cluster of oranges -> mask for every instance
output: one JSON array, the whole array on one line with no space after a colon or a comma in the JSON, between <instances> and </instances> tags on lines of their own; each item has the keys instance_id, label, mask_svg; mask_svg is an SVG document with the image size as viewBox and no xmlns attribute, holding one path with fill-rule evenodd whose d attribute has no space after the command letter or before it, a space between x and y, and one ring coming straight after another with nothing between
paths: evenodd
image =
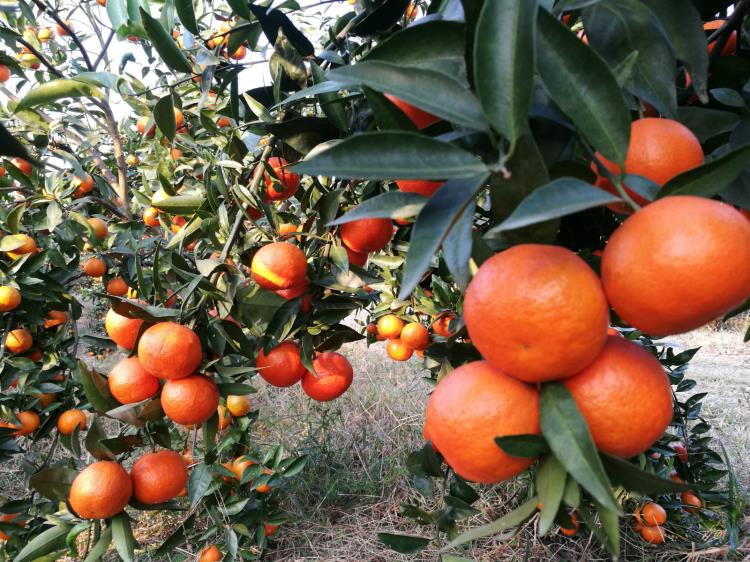
<instances>
[{"instance_id":1,"label":"cluster of oranges","mask_svg":"<svg viewBox=\"0 0 750 562\"><path fill-rule=\"evenodd\" d=\"M403 320L394 314L389 313L378 318L377 323L370 323L367 327L367 337L373 337L378 341L386 341L386 353L392 359L398 361L407 361L414 354L420 357L424 357L424 350L430 345L431 341L429 330L419 322L413 321L405 324ZM456 315L448 311L436 316L431 326L435 335L443 337L449 337L454 334L450 329L450 324Z\"/></svg>"}]
</instances>

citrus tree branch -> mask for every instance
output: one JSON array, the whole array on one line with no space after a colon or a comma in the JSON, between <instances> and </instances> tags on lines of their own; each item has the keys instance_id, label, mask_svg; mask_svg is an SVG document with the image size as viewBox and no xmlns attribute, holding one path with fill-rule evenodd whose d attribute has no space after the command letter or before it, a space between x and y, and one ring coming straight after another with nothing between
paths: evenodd
<instances>
[{"instance_id":1,"label":"citrus tree branch","mask_svg":"<svg viewBox=\"0 0 750 562\"><path fill-rule=\"evenodd\" d=\"M43 12L50 16L66 33L71 39L80 51L86 66L89 71L93 71L94 67L91 62L88 53L77 35L73 30L59 15L53 8L41 0L33 0L34 4Z\"/></svg>"}]
</instances>

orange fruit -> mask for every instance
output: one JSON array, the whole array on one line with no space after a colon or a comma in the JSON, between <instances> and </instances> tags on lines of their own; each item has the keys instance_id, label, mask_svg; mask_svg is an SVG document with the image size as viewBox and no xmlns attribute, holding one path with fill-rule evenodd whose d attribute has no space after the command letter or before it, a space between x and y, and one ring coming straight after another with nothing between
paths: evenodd
<instances>
[{"instance_id":1,"label":"orange fruit","mask_svg":"<svg viewBox=\"0 0 750 562\"><path fill-rule=\"evenodd\" d=\"M573 524L573 528L560 527L560 531L564 536L571 537L576 535L580 526L578 519L575 513L570 513L569 516Z\"/></svg>"},{"instance_id":2,"label":"orange fruit","mask_svg":"<svg viewBox=\"0 0 750 562\"><path fill-rule=\"evenodd\" d=\"M702 502L698 496L691 492L686 491L681 493L680 500L684 510L690 513L698 513L703 506Z\"/></svg>"},{"instance_id":3,"label":"orange fruit","mask_svg":"<svg viewBox=\"0 0 750 562\"><path fill-rule=\"evenodd\" d=\"M34 240L29 236L25 234L19 234L15 235L9 235L15 240L22 243L21 246L11 251L6 252L7 256L12 259L17 259L24 255L36 253L38 248Z\"/></svg>"},{"instance_id":4,"label":"orange fruit","mask_svg":"<svg viewBox=\"0 0 750 562\"><path fill-rule=\"evenodd\" d=\"M25 354L24 357L26 357L35 362L37 362L42 361L43 357L42 351L38 350L34 350L29 353Z\"/></svg>"},{"instance_id":5,"label":"orange fruit","mask_svg":"<svg viewBox=\"0 0 750 562\"><path fill-rule=\"evenodd\" d=\"M107 293L117 296L125 296L128 292L128 286L124 279L120 277L117 277L109 280L106 287Z\"/></svg>"},{"instance_id":6,"label":"orange fruit","mask_svg":"<svg viewBox=\"0 0 750 562\"><path fill-rule=\"evenodd\" d=\"M112 309L110 309L105 317L105 330L109 337L119 346L128 350L132 350L134 346L140 329L144 321L136 318L129 318L119 314Z\"/></svg>"},{"instance_id":7,"label":"orange fruit","mask_svg":"<svg viewBox=\"0 0 750 562\"><path fill-rule=\"evenodd\" d=\"M307 260L302 250L291 244L284 242L274 242L261 247L252 258L251 267L252 277L261 287L270 290L279 290L306 285Z\"/></svg>"},{"instance_id":8,"label":"orange fruit","mask_svg":"<svg viewBox=\"0 0 750 562\"><path fill-rule=\"evenodd\" d=\"M0 522L7 523L15 521L21 513L12 513L10 514L4 514L0 515ZM0 541L9 541L11 538L11 536L4 532L0 530ZM22 521L18 523L19 527L25 527L26 523Z\"/></svg>"},{"instance_id":9,"label":"orange fruit","mask_svg":"<svg viewBox=\"0 0 750 562\"><path fill-rule=\"evenodd\" d=\"M298 227L292 223L281 223L278 227L278 234L284 238L288 237L287 235L297 232Z\"/></svg>"},{"instance_id":10,"label":"orange fruit","mask_svg":"<svg viewBox=\"0 0 750 562\"><path fill-rule=\"evenodd\" d=\"M659 526L643 526L641 530L641 535L645 541L654 544L662 544L665 540L665 536L664 529Z\"/></svg>"},{"instance_id":11,"label":"orange fruit","mask_svg":"<svg viewBox=\"0 0 750 562\"><path fill-rule=\"evenodd\" d=\"M240 456L235 459L229 466L230 471L234 474L236 480L240 481L245 470L250 466L256 464L256 462L246 456Z\"/></svg>"},{"instance_id":12,"label":"orange fruit","mask_svg":"<svg viewBox=\"0 0 750 562\"><path fill-rule=\"evenodd\" d=\"M181 158L183 154L181 150L177 148L172 148L170 152L170 157L171 155L172 160L177 160Z\"/></svg>"},{"instance_id":13,"label":"orange fruit","mask_svg":"<svg viewBox=\"0 0 750 562\"><path fill-rule=\"evenodd\" d=\"M157 377L165 379L177 379L189 376L195 372L200 365L203 354L201 343L195 332L185 326L172 322L160 322L147 329L143 334L138 345L138 357L145 370Z\"/></svg>"},{"instance_id":14,"label":"orange fruit","mask_svg":"<svg viewBox=\"0 0 750 562\"><path fill-rule=\"evenodd\" d=\"M302 387L304 392L313 399L319 401L330 401L342 395L349 387L353 380L353 369L348 360L341 354L334 352L323 352L312 361L315 374L306 371L302 379Z\"/></svg>"},{"instance_id":15,"label":"orange fruit","mask_svg":"<svg viewBox=\"0 0 750 562\"><path fill-rule=\"evenodd\" d=\"M219 393L215 383L210 379L201 375L192 375L184 378L167 380L162 389L160 401L165 414L174 422L184 425L200 424L212 417L217 410L219 403Z\"/></svg>"},{"instance_id":16,"label":"orange fruit","mask_svg":"<svg viewBox=\"0 0 750 562\"><path fill-rule=\"evenodd\" d=\"M155 207L150 207L145 210L143 214L143 218L144 224L150 227L154 227L161 225L158 219L159 211Z\"/></svg>"},{"instance_id":17,"label":"orange fruit","mask_svg":"<svg viewBox=\"0 0 750 562\"><path fill-rule=\"evenodd\" d=\"M150 118L147 116L143 116L138 119L137 124L137 129L140 134L144 134L149 137L154 136L156 128L156 126L152 121L151 125L146 133L146 128L149 122Z\"/></svg>"},{"instance_id":18,"label":"orange fruit","mask_svg":"<svg viewBox=\"0 0 750 562\"><path fill-rule=\"evenodd\" d=\"M369 253L360 253L353 250L346 246L344 246L347 256L349 263L355 265L359 267L365 267L369 257Z\"/></svg>"},{"instance_id":19,"label":"orange fruit","mask_svg":"<svg viewBox=\"0 0 750 562\"><path fill-rule=\"evenodd\" d=\"M77 427L81 431L86 429L88 421L86 414L82 410L76 409L71 409L62 413L57 420L57 427L59 432L64 435L71 435Z\"/></svg>"},{"instance_id":20,"label":"orange fruit","mask_svg":"<svg viewBox=\"0 0 750 562\"><path fill-rule=\"evenodd\" d=\"M404 324L402 320L393 314L387 314L380 317L377 322L377 330L379 335L385 338L393 339L398 338L401 333Z\"/></svg>"},{"instance_id":21,"label":"orange fruit","mask_svg":"<svg viewBox=\"0 0 750 562\"><path fill-rule=\"evenodd\" d=\"M219 562L223 559L223 555L216 545L208 545L201 550L198 557L198 562Z\"/></svg>"},{"instance_id":22,"label":"orange fruit","mask_svg":"<svg viewBox=\"0 0 750 562\"><path fill-rule=\"evenodd\" d=\"M108 228L105 222L97 217L92 217L86 220L92 227L94 231L97 238L102 239L106 238L108 234Z\"/></svg>"},{"instance_id":23,"label":"orange fruit","mask_svg":"<svg viewBox=\"0 0 750 562\"><path fill-rule=\"evenodd\" d=\"M377 326L373 321L366 326L366 335L369 337L375 337L377 334Z\"/></svg>"},{"instance_id":24,"label":"orange fruit","mask_svg":"<svg viewBox=\"0 0 750 562\"><path fill-rule=\"evenodd\" d=\"M232 416L238 417L246 415L251 409L251 401L249 395L228 395L226 399L226 407Z\"/></svg>"},{"instance_id":25,"label":"orange fruit","mask_svg":"<svg viewBox=\"0 0 750 562\"><path fill-rule=\"evenodd\" d=\"M435 334L444 337L450 337L455 333L450 330L450 324L457 316L452 312L448 311L440 314L434 321L431 326L432 329Z\"/></svg>"},{"instance_id":26,"label":"orange fruit","mask_svg":"<svg viewBox=\"0 0 750 562\"><path fill-rule=\"evenodd\" d=\"M400 339L388 339L386 346L386 354L392 359L398 361L406 361L414 354L414 349L408 346Z\"/></svg>"},{"instance_id":27,"label":"orange fruit","mask_svg":"<svg viewBox=\"0 0 750 562\"><path fill-rule=\"evenodd\" d=\"M532 244L521 244L499 253L484 262L470 283L464 300L464 317L470 340L486 360L505 373L528 382L542 382L571 376L590 363L603 347L609 322L608 305L598 277L586 263L572 252L562 247Z\"/></svg>"},{"instance_id":28,"label":"orange fruit","mask_svg":"<svg viewBox=\"0 0 750 562\"><path fill-rule=\"evenodd\" d=\"M733 30L721 51L720 56L730 56L736 53L737 37L737 31ZM711 32L717 30L727 21L723 19L719 19L704 23L703 28L706 31ZM711 53L716 46L717 41L713 41L708 44L708 52Z\"/></svg>"},{"instance_id":29,"label":"orange fruit","mask_svg":"<svg viewBox=\"0 0 750 562\"><path fill-rule=\"evenodd\" d=\"M258 493L267 493L271 490L271 486L267 483L263 484L259 484L255 489ZM266 469L262 469L261 474L268 475L273 474L272 470Z\"/></svg>"},{"instance_id":30,"label":"orange fruit","mask_svg":"<svg viewBox=\"0 0 750 562\"><path fill-rule=\"evenodd\" d=\"M184 124L184 115L182 111L178 108L174 108L175 121L177 129L181 128Z\"/></svg>"},{"instance_id":31,"label":"orange fruit","mask_svg":"<svg viewBox=\"0 0 750 562\"><path fill-rule=\"evenodd\" d=\"M133 496L140 502L144 504L159 504L170 500L177 496L187 484L188 476L188 470L183 458L179 453L169 450L162 450L157 452L147 453L142 456L133 464L130 473L133 485Z\"/></svg>"},{"instance_id":32,"label":"orange fruit","mask_svg":"<svg viewBox=\"0 0 750 562\"><path fill-rule=\"evenodd\" d=\"M415 125L419 129L423 129L440 120L440 118L406 102L390 94L385 93L384 96L403 112Z\"/></svg>"},{"instance_id":33,"label":"orange fruit","mask_svg":"<svg viewBox=\"0 0 750 562\"><path fill-rule=\"evenodd\" d=\"M90 465L78 474L73 481L68 496L69 504L78 516L85 519L100 519L109 518L123 511L129 502L133 491L133 485L130 477L127 472L119 463L108 461L100 461Z\"/></svg>"},{"instance_id":34,"label":"orange fruit","mask_svg":"<svg viewBox=\"0 0 750 562\"><path fill-rule=\"evenodd\" d=\"M53 393L40 393L34 395L39 401L39 403L42 409L45 409L51 405L57 398L57 394Z\"/></svg>"},{"instance_id":35,"label":"orange fruit","mask_svg":"<svg viewBox=\"0 0 750 562\"><path fill-rule=\"evenodd\" d=\"M109 373L108 384L110 392L116 400L122 404L127 404L140 402L155 395L159 390L159 381L144 369L137 357L129 357L121 360Z\"/></svg>"},{"instance_id":36,"label":"orange fruit","mask_svg":"<svg viewBox=\"0 0 750 562\"><path fill-rule=\"evenodd\" d=\"M647 503L640 509L640 519L644 525L649 526L663 525L667 519L667 514L665 509L657 503Z\"/></svg>"},{"instance_id":37,"label":"orange fruit","mask_svg":"<svg viewBox=\"0 0 750 562\"><path fill-rule=\"evenodd\" d=\"M10 77L11 73L9 68L5 65L0 65L0 83L3 83L8 81Z\"/></svg>"},{"instance_id":38,"label":"orange fruit","mask_svg":"<svg viewBox=\"0 0 750 562\"><path fill-rule=\"evenodd\" d=\"M664 433L672 418L672 395L670 383L658 360L639 345L623 338L608 336L602 352L579 373L562 381L572 395L587 423L593 439L599 450L623 458L634 456L648 449Z\"/></svg>"},{"instance_id":39,"label":"orange fruit","mask_svg":"<svg viewBox=\"0 0 750 562\"><path fill-rule=\"evenodd\" d=\"M140 164L140 160L137 154L131 154L127 156L126 160L126 164L129 166L137 166Z\"/></svg>"},{"instance_id":40,"label":"orange fruit","mask_svg":"<svg viewBox=\"0 0 750 562\"><path fill-rule=\"evenodd\" d=\"M426 328L418 322L411 322L403 327L400 334L400 339L402 343L416 351L424 350L429 344L429 334Z\"/></svg>"},{"instance_id":41,"label":"orange fruit","mask_svg":"<svg viewBox=\"0 0 750 562\"><path fill-rule=\"evenodd\" d=\"M1 177L5 176L6 172L6 168L4 166L0 165L0 177ZM1 68L3 66L1 65L0 65Z\"/></svg>"},{"instance_id":42,"label":"orange fruit","mask_svg":"<svg viewBox=\"0 0 750 562\"><path fill-rule=\"evenodd\" d=\"M94 181L92 177L87 173L86 176L82 178L77 176L74 177L71 183L72 186L77 188L73 195L76 197L80 197L92 191L94 187Z\"/></svg>"},{"instance_id":43,"label":"orange fruit","mask_svg":"<svg viewBox=\"0 0 750 562\"><path fill-rule=\"evenodd\" d=\"M300 183L300 176L288 170L289 163L284 158L278 157L272 157L268 159L268 164L271 168L278 179L273 178L268 172L264 172L265 190L265 202L287 200L296 193Z\"/></svg>"},{"instance_id":44,"label":"orange fruit","mask_svg":"<svg viewBox=\"0 0 750 562\"><path fill-rule=\"evenodd\" d=\"M647 117L634 121L631 125L631 135L623 173L640 175L662 186L677 175L703 164L704 155L699 141L691 131L679 122L668 119ZM620 167L597 152L596 156L608 171L616 175L621 173ZM617 195L617 191L610 181L604 177L598 177L596 183L597 187ZM631 190L626 191L639 205L646 205L648 201ZM611 209L618 212L631 212L622 205L617 205ZM591 166L596 170L595 164Z\"/></svg>"},{"instance_id":45,"label":"orange fruit","mask_svg":"<svg viewBox=\"0 0 750 562\"><path fill-rule=\"evenodd\" d=\"M340 227L340 236L345 246L354 251L361 254L365 254L378 251L385 247L389 242L393 233L393 225L389 219L381 218L367 218L345 223Z\"/></svg>"},{"instance_id":46,"label":"orange fruit","mask_svg":"<svg viewBox=\"0 0 750 562\"><path fill-rule=\"evenodd\" d=\"M230 118L225 116L221 116L216 122L217 126L220 128L225 128L231 126L231 120Z\"/></svg>"},{"instance_id":47,"label":"orange fruit","mask_svg":"<svg viewBox=\"0 0 750 562\"><path fill-rule=\"evenodd\" d=\"M680 443L671 445L671 447L677 455L678 459L684 463L687 463L689 459L689 455L686 446Z\"/></svg>"},{"instance_id":48,"label":"orange fruit","mask_svg":"<svg viewBox=\"0 0 750 562\"><path fill-rule=\"evenodd\" d=\"M230 56L231 59L236 60L240 60L244 59L247 54L247 49L244 45L240 45Z\"/></svg>"},{"instance_id":49,"label":"orange fruit","mask_svg":"<svg viewBox=\"0 0 750 562\"><path fill-rule=\"evenodd\" d=\"M33 343L33 337L25 328L18 328L8 332L5 342L6 350L11 353L25 353L30 349Z\"/></svg>"},{"instance_id":50,"label":"orange fruit","mask_svg":"<svg viewBox=\"0 0 750 562\"><path fill-rule=\"evenodd\" d=\"M0 427L15 429L18 429L13 435L20 436L24 436L30 434L38 428L40 424L40 419L36 412L29 410L17 413L16 416L21 425L9 422L0 422Z\"/></svg>"},{"instance_id":51,"label":"orange fruit","mask_svg":"<svg viewBox=\"0 0 750 562\"><path fill-rule=\"evenodd\" d=\"M107 264L103 259L99 258L90 258L84 263L83 270L84 274L90 277L98 278L103 276L107 271Z\"/></svg>"},{"instance_id":52,"label":"orange fruit","mask_svg":"<svg viewBox=\"0 0 750 562\"><path fill-rule=\"evenodd\" d=\"M8 312L17 308L20 304L22 300L21 293L15 287L9 286L0 286L0 312Z\"/></svg>"},{"instance_id":53,"label":"orange fruit","mask_svg":"<svg viewBox=\"0 0 750 562\"><path fill-rule=\"evenodd\" d=\"M63 311L55 310L49 310L45 319L44 324L44 328L47 329L51 328L67 323L69 317L67 313Z\"/></svg>"},{"instance_id":54,"label":"orange fruit","mask_svg":"<svg viewBox=\"0 0 750 562\"><path fill-rule=\"evenodd\" d=\"M396 183L399 190L405 192L417 193L426 197L430 197L445 183L425 180L397 180Z\"/></svg>"},{"instance_id":55,"label":"orange fruit","mask_svg":"<svg viewBox=\"0 0 750 562\"><path fill-rule=\"evenodd\" d=\"M620 317L643 332L656 336L663 336L690 331L740 305L750 294L750 222L731 206L709 199L690 196L673 196L656 201L628 218L612 235L603 253L601 265L602 282L610 303Z\"/></svg>"},{"instance_id":56,"label":"orange fruit","mask_svg":"<svg viewBox=\"0 0 750 562\"><path fill-rule=\"evenodd\" d=\"M299 347L294 341L286 340L270 350L266 356L262 348L259 350L256 362L256 366L261 377L270 384L277 387L288 387L300 381L305 373L305 368L301 361Z\"/></svg>"},{"instance_id":57,"label":"orange fruit","mask_svg":"<svg viewBox=\"0 0 750 562\"><path fill-rule=\"evenodd\" d=\"M220 404L217 408L218 422L218 430L222 431L231 425L232 421L232 415L225 406Z\"/></svg>"},{"instance_id":58,"label":"orange fruit","mask_svg":"<svg viewBox=\"0 0 750 562\"><path fill-rule=\"evenodd\" d=\"M535 387L507 375L485 361L475 361L459 367L440 380L427 403L424 431L454 471L465 479L483 483L494 483L506 480L522 472L532 463L534 459L510 457L495 444L494 437L522 434L540 434L539 409L539 394Z\"/></svg>"},{"instance_id":59,"label":"orange fruit","mask_svg":"<svg viewBox=\"0 0 750 562\"><path fill-rule=\"evenodd\" d=\"M265 522L263 524L264 533L266 537L270 537L274 535L277 531L279 527L279 525L272 524Z\"/></svg>"},{"instance_id":60,"label":"orange fruit","mask_svg":"<svg viewBox=\"0 0 750 562\"><path fill-rule=\"evenodd\" d=\"M32 164L28 161L19 157L15 157L11 159L11 161L15 167L19 169L22 173L26 175L30 175L33 169Z\"/></svg>"},{"instance_id":61,"label":"orange fruit","mask_svg":"<svg viewBox=\"0 0 750 562\"><path fill-rule=\"evenodd\" d=\"M37 34L37 38L38 38L40 42L45 42L51 40L54 36L54 30L50 27L41 28Z\"/></svg>"}]
</instances>

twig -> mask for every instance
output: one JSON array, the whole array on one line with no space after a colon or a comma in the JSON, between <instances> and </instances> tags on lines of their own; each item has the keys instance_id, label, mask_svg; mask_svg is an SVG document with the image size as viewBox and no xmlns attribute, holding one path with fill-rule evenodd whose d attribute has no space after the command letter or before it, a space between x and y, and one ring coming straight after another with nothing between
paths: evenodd
<instances>
[{"instance_id":1,"label":"twig","mask_svg":"<svg viewBox=\"0 0 750 562\"><path fill-rule=\"evenodd\" d=\"M87 68L89 71L93 71L94 67L91 62L87 52L77 35L67 24L51 6L49 6L40 0L32 0L42 11L47 13L58 25L64 29L67 34L78 48L81 53Z\"/></svg>"},{"instance_id":2,"label":"twig","mask_svg":"<svg viewBox=\"0 0 750 562\"><path fill-rule=\"evenodd\" d=\"M102 50L99 54L95 60L93 64L94 68L98 67L99 64L105 56L108 48L111 42L115 35L115 31L113 29L106 40L102 45Z\"/></svg>"}]
</instances>

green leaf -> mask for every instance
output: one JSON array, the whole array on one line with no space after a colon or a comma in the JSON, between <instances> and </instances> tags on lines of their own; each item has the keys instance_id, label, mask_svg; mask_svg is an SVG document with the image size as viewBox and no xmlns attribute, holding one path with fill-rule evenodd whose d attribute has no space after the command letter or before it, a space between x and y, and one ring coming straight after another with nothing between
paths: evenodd
<instances>
[{"instance_id":1,"label":"green leaf","mask_svg":"<svg viewBox=\"0 0 750 562\"><path fill-rule=\"evenodd\" d=\"M171 93L158 100L153 109L153 117L156 124L163 135L171 141L174 140L176 132L176 122L174 104L174 100Z\"/></svg>"},{"instance_id":2,"label":"green leaf","mask_svg":"<svg viewBox=\"0 0 750 562\"><path fill-rule=\"evenodd\" d=\"M552 98L577 127L585 138L600 152L613 162L624 162L628 147L630 135L630 116L620 87L604 61L544 9L540 9L538 13L537 54L537 67L546 88Z\"/></svg>"},{"instance_id":3,"label":"green leaf","mask_svg":"<svg viewBox=\"0 0 750 562\"><path fill-rule=\"evenodd\" d=\"M463 289L467 287L471 277L469 263L472 253L473 243L472 232L475 207L471 204L466 206L464 210L459 216L442 243L443 257L455 283Z\"/></svg>"},{"instance_id":4,"label":"green leaf","mask_svg":"<svg viewBox=\"0 0 750 562\"><path fill-rule=\"evenodd\" d=\"M610 553L614 556L620 555L620 536L619 513L606 508L594 501L595 506L599 515L599 518L607 538L606 545Z\"/></svg>"},{"instance_id":5,"label":"green leaf","mask_svg":"<svg viewBox=\"0 0 750 562\"><path fill-rule=\"evenodd\" d=\"M328 223L328 226L334 226L366 218L390 218L409 217L417 215L429 199L415 193L394 191L383 193L365 200L344 215Z\"/></svg>"},{"instance_id":6,"label":"green leaf","mask_svg":"<svg viewBox=\"0 0 750 562\"><path fill-rule=\"evenodd\" d=\"M33 488L44 496L55 501L66 501L71 484L78 473L74 470L66 467L53 467L44 469L31 476L30 483Z\"/></svg>"},{"instance_id":7,"label":"green leaf","mask_svg":"<svg viewBox=\"0 0 750 562\"><path fill-rule=\"evenodd\" d=\"M199 217L195 217L177 232L170 240L165 247L167 249L177 248L182 244L188 244L193 240L198 238L201 231L202 219Z\"/></svg>"},{"instance_id":8,"label":"green leaf","mask_svg":"<svg viewBox=\"0 0 750 562\"><path fill-rule=\"evenodd\" d=\"M482 174L471 178L448 181L436 191L434 195L429 199L417 218L413 228L403 272L399 298L404 300L417 285L428 268L433 257L440 247L448 233L468 205L472 205L477 192L485 186L488 174Z\"/></svg>"},{"instance_id":9,"label":"green leaf","mask_svg":"<svg viewBox=\"0 0 750 562\"><path fill-rule=\"evenodd\" d=\"M669 39L659 19L651 9L639 0L619 0L615 2L600 2L583 10L583 22L590 45L612 66L616 66L627 58L635 50L640 54L634 64L631 90L633 94L654 106L662 115L672 118L676 113L676 92L674 84L676 73L675 56ZM582 60L575 63L582 64Z\"/></svg>"},{"instance_id":10,"label":"green leaf","mask_svg":"<svg viewBox=\"0 0 750 562\"><path fill-rule=\"evenodd\" d=\"M330 71L326 74L331 81L347 84L360 84L395 96L425 111L459 125L478 130L487 130L488 126L480 104L476 97L458 81L440 72L416 67L398 66L394 64L380 61L365 61L351 66L341 67Z\"/></svg>"},{"instance_id":11,"label":"green leaf","mask_svg":"<svg viewBox=\"0 0 750 562\"><path fill-rule=\"evenodd\" d=\"M565 488L563 496L563 502L568 506L573 508L577 508L580 503L580 488L578 484L575 479L569 476L567 479Z\"/></svg>"},{"instance_id":12,"label":"green leaf","mask_svg":"<svg viewBox=\"0 0 750 562\"><path fill-rule=\"evenodd\" d=\"M678 59L683 61L692 81L692 86L702 103L708 103L708 98L706 92L709 61L707 42L700 15L692 3L681 0L660 0L648 2L649 7L656 13L669 37L672 46Z\"/></svg>"},{"instance_id":13,"label":"green leaf","mask_svg":"<svg viewBox=\"0 0 750 562\"><path fill-rule=\"evenodd\" d=\"M84 362L79 360L78 365L84 392L89 403L99 412L106 412L121 405L112 397L109 389L107 379L97 372L90 369Z\"/></svg>"},{"instance_id":14,"label":"green leaf","mask_svg":"<svg viewBox=\"0 0 750 562\"><path fill-rule=\"evenodd\" d=\"M477 539L494 535L520 525L536 511L536 505L539 499L535 496L519 506L511 512L496 520L488 524L473 528L461 534L444 547L442 551L447 550Z\"/></svg>"},{"instance_id":15,"label":"green leaf","mask_svg":"<svg viewBox=\"0 0 750 562\"><path fill-rule=\"evenodd\" d=\"M60 524L46 530L40 534L36 536L21 549L13 560L13 562L31 562L48 554L66 548L66 536L73 526L65 524Z\"/></svg>"},{"instance_id":16,"label":"green leaf","mask_svg":"<svg viewBox=\"0 0 750 562\"><path fill-rule=\"evenodd\" d=\"M528 129L528 114L530 106L534 73L534 61L537 0L492 0L484 3L478 20L474 42L474 83L485 114L494 128L510 142L512 152L517 140Z\"/></svg>"},{"instance_id":17,"label":"green leaf","mask_svg":"<svg viewBox=\"0 0 750 562\"><path fill-rule=\"evenodd\" d=\"M33 162L33 160L26 149L17 139L17 137L10 132L0 123L0 155L3 155L13 157L19 157Z\"/></svg>"},{"instance_id":18,"label":"green leaf","mask_svg":"<svg viewBox=\"0 0 750 562\"><path fill-rule=\"evenodd\" d=\"M658 193L657 198L673 195L691 195L709 197L716 195L722 191L736 179L747 165L750 158L750 145L746 145L729 152L718 158L697 168L684 172L667 182Z\"/></svg>"},{"instance_id":19,"label":"green leaf","mask_svg":"<svg viewBox=\"0 0 750 562\"><path fill-rule=\"evenodd\" d=\"M126 0L108 0L106 4L106 10L113 29L116 31L128 23L128 14Z\"/></svg>"},{"instance_id":20,"label":"green leaf","mask_svg":"<svg viewBox=\"0 0 750 562\"><path fill-rule=\"evenodd\" d=\"M100 560L108 550L112 540L112 532L111 527L106 527L102 533L99 539L91 549L83 562L96 562Z\"/></svg>"},{"instance_id":21,"label":"green leaf","mask_svg":"<svg viewBox=\"0 0 750 562\"><path fill-rule=\"evenodd\" d=\"M107 437L98 416L94 418L87 431L84 443L86 448L95 458L100 459L115 460L116 456L102 443Z\"/></svg>"},{"instance_id":22,"label":"green leaf","mask_svg":"<svg viewBox=\"0 0 750 562\"><path fill-rule=\"evenodd\" d=\"M392 533L378 532L378 539L387 546L393 550L402 554L413 554L423 550L430 542L431 539L417 536L394 534Z\"/></svg>"},{"instance_id":23,"label":"green leaf","mask_svg":"<svg viewBox=\"0 0 750 562\"><path fill-rule=\"evenodd\" d=\"M362 89L368 104L373 114L374 120L379 130L396 130L409 131L413 132L417 130L413 122L394 104L381 93L362 85Z\"/></svg>"},{"instance_id":24,"label":"green leaf","mask_svg":"<svg viewBox=\"0 0 750 562\"><path fill-rule=\"evenodd\" d=\"M452 145L417 133L399 132L372 132L359 134L315 150L302 161L291 168L296 172L311 175L337 176L341 178L364 179L445 179L470 177L487 171L486 166L473 155Z\"/></svg>"},{"instance_id":25,"label":"green leaf","mask_svg":"<svg viewBox=\"0 0 750 562\"><path fill-rule=\"evenodd\" d=\"M619 513L619 505L612 494L611 487L585 421L569 391L560 383L548 383L541 386L540 413L542 433L546 438L552 452L571 475L583 487L600 503Z\"/></svg>"},{"instance_id":26,"label":"green leaf","mask_svg":"<svg viewBox=\"0 0 750 562\"><path fill-rule=\"evenodd\" d=\"M232 9L234 13L235 13L244 19L249 20L252 16L252 15L248 7L248 2L245 0L228 0L227 3Z\"/></svg>"},{"instance_id":27,"label":"green leaf","mask_svg":"<svg viewBox=\"0 0 750 562\"><path fill-rule=\"evenodd\" d=\"M620 199L584 181L570 177L563 177L555 180L534 190L521 203L506 220L492 228L488 233L502 232L519 228L575 213L579 211L620 201Z\"/></svg>"},{"instance_id":28,"label":"green leaf","mask_svg":"<svg viewBox=\"0 0 750 562\"><path fill-rule=\"evenodd\" d=\"M547 534L554 524L555 518L559 508L564 492L567 474L561 463L554 456L550 455L542 460L537 471L536 480L538 498L542 506L538 526L538 533L543 536Z\"/></svg>"},{"instance_id":29,"label":"green leaf","mask_svg":"<svg viewBox=\"0 0 750 562\"><path fill-rule=\"evenodd\" d=\"M602 462L613 483L617 484L628 490L644 494L653 495L686 491L691 489L690 485L678 483L670 479L664 478L645 471L638 466L628 461L600 452Z\"/></svg>"},{"instance_id":30,"label":"green leaf","mask_svg":"<svg viewBox=\"0 0 750 562\"><path fill-rule=\"evenodd\" d=\"M189 497L191 507L193 507L207 494L212 482L211 468L204 464L200 464L193 467L191 470L188 482L188 499Z\"/></svg>"},{"instance_id":31,"label":"green leaf","mask_svg":"<svg viewBox=\"0 0 750 562\"><path fill-rule=\"evenodd\" d=\"M133 562L134 553L136 542L133 536L131 528L130 520L127 514L123 511L112 518L111 523L113 542L118 553L124 562Z\"/></svg>"},{"instance_id":32,"label":"green leaf","mask_svg":"<svg viewBox=\"0 0 750 562\"><path fill-rule=\"evenodd\" d=\"M342 105L339 101L341 99L337 92L326 92L318 95L319 102L322 110L326 116L337 129L344 133L348 133L349 130L346 113ZM313 79L314 84L320 84L327 81L324 71L314 61L310 61L311 74Z\"/></svg>"},{"instance_id":33,"label":"green leaf","mask_svg":"<svg viewBox=\"0 0 750 562\"><path fill-rule=\"evenodd\" d=\"M165 63L172 69L178 72L188 73L192 73L192 67L184 54L177 45L171 36L163 27L159 21L155 19L140 6L139 11L144 29L157 52Z\"/></svg>"},{"instance_id":34,"label":"green leaf","mask_svg":"<svg viewBox=\"0 0 750 562\"><path fill-rule=\"evenodd\" d=\"M86 96L91 97L103 98L103 94L98 88L86 83L71 79L58 79L40 84L31 89L17 105L15 109L15 112L51 103L64 98L74 97L74 98Z\"/></svg>"},{"instance_id":35,"label":"green leaf","mask_svg":"<svg viewBox=\"0 0 750 562\"><path fill-rule=\"evenodd\" d=\"M180 21L185 28L196 36L199 32L199 28L197 23L192 0L175 0L175 8Z\"/></svg>"},{"instance_id":36,"label":"green leaf","mask_svg":"<svg viewBox=\"0 0 750 562\"><path fill-rule=\"evenodd\" d=\"M199 195L178 195L167 197L156 202L152 201L152 206L160 210L170 214L183 215L188 215L192 214L200 208L204 201L203 197Z\"/></svg>"},{"instance_id":37,"label":"green leaf","mask_svg":"<svg viewBox=\"0 0 750 562\"><path fill-rule=\"evenodd\" d=\"M524 458L536 458L549 452L549 446L543 436L532 434L526 434L524 435L517 435L498 437L495 438L495 443L507 454L515 457Z\"/></svg>"}]
</instances>

